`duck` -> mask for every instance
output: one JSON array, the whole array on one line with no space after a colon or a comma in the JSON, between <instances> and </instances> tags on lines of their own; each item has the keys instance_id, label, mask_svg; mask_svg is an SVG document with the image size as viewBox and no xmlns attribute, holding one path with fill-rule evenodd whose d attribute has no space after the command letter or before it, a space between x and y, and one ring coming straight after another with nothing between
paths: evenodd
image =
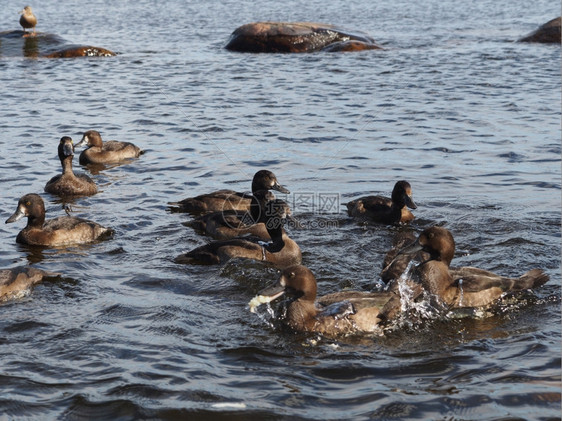
<instances>
[{"instance_id":1,"label":"duck","mask_svg":"<svg viewBox=\"0 0 562 421\"><path fill-rule=\"evenodd\" d=\"M52 177L46 184L44 190L49 193L63 197L74 196L88 196L96 194L98 190L97 186L93 180L85 174L74 174L72 167L72 163L74 152L73 140L68 136L64 136L59 140L58 150L58 154L62 167L62 174Z\"/></svg>"},{"instance_id":2,"label":"duck","mask_svg":"<svg viewBox=\"0 0 562 421\"><path fill-rule=\"evenodd\" d=\"M383 261L382 270L380 274L380 279L383 283L387 284L392 281L398 279L407 269L411 261L422 262L429 259L429 254L421 249L415 253L409 254L400 253L402 249L414 243L417 238L416 234L411 230L407 231L399 231L395 233L392 242L392 247L386 254Z\"/></svg>"},{"instance_id":3,"label":"duck","mask_svg":"<svg viewBox=\"0 0 562 421\"><path fill-rule=\"evenodd\" d=\"M260 170L255 173L252 182L252 194L242 193L231 190L220 190L210 193L184 199L178 202L168 203L173 206L172 211L177 212L187 212L195 215L199 215L212 212L217 212L229 210L249 211L250 206L253 193L260 190L274 190L286 194L290 194L289 190L278 183L277 178L274 173L268 170Z\"/></svg>"},{"instance_id":4,"label":"duck","mask_svg":"<svg viewBox=\"0 0 562 421\"><path fill-rule=\"evenodd\" d=\"M490 271L469 266L456 268L451 268L450 265L455 253L455 243L451 232L444 227L434 226L425 229L414 243L402 250L400 254L413 254L421 250L428 254L429 258L418 265L414 270L413 281L422 287L416 291L417 296L426 290L437 303L449 309L470 307L474 308L489 307L496 303L507 294L540 287L549 280L549 276L540 269L531 269L516 279L499 275Z\"/></svg>"},{"instance_id":5,"label":"duck","mask_svg":"<svg viewBox=\"0 0 562 421\"><path fill-rule=\"evenodd\" d=\"M28 218L27 224L25 228L18 233L16 240L17 243L37 246L64 246L72 244L80 244L92 242L108 235L111 235L113 231L109 228L104 227L97 223L84 219L67 215L47 220L45 218L45 208L43 199L37 194L31 193L25 195L19 199L17 208L14 214L7 219L5 223L11 223L19 220L24 217Z\"/></svg>"},{"instance_id":6,"label":"duck","mask_svg":"<svg viewBox=\"0 0 562 421\"><path fill-rule=\"evenodd\" d=\"M8 301L8 300L20 298L26 295L34 285L42 281L45 277L56 276L60 274L49 272L36 268L24 266L7 269L0 269L0 302Z\"/></svg>"},{"instance_id":7,"label":"duck","mask_svg":"<svg viewBox=\"0 0 562 421\"><path fill-rule=\"evenodd\" d=\"M393 294L389 292L371 293L359 291L341 291L317 299L317 281L311 270L303 265L293 265L282 270L281 276L275 284L260 291L249 304L250 311L255 312L255 308L260 304L270 302L282 296L288 297L290 301L287 306L284 322L295 331L304 332L313 332L328 336L355 335L374 333L381 333L381 323L385 320L381 310Z\"/></svg>"},{"instance_id":8,"label":"duck","mask_svg":"<svg viewBox=\"0 0 562 421\"><path fill-rule=\"evenodd\" d=\"M27 36L28 34L25 29L33 29L33 35L35 35L35 27L37 23L37 19L32 10L31 6L25 6L23 10L19 12L21 15L19 22L22 27L24 32L24 36Z\"/></svg>"},{"instance_id":9,"label":"duck","mask_svg":"<svg viewBox=\"0 0 562 421\"><path fill-rule=\"evenodd\" d=\"M391 198L380 196L367 196L356 199L346 204L349 216L365 221L370 221L378 223L387 224L409 223L414 220L414 215L406 208L416 209L417 207L412 198L412 191L411 186L406 180L401 180L396 183L392 192Z\"/></svg>"},{"instance_id":10,"label":"duck","mask_svg":"<svg viewBox=\"0 0 562 421\"><path fill-rule=\"evenodd\" d=\"M86 150L82 151L79 157L79 162L81 165L96 164L111 164L123 162L128 159L137 158L144 153L139 147L130 142L110 141L103 142L100 133L95 130L89 130L84 132L81 140L76 145L76 147L86 146Z\"/></svg>"},{"instance_id":11,"label":"duck","mask_svg":"<svg viewBox=\"0 0 562 421\"><path fill-rule=\"evenodd\" d=\"M251 237L239 237L227 240L217 240L196 248L175 258L175 263L186 264L223 264L233 258L243 258L269 262L280 268L302 262L302 253L297 243L288 236L283 227L287 214L287 208L286 203L279 199L275 199L266 203L266 210L259 222L264 222L268 233L270 241L266 243L259 238Z\"/></svg>"},{"instance_id":12,"label":"duck","mask_svg":"<svg viewBox=\"0 0 562 421\"><path fill-rule=\"evenodd\" d=\"M271 239L264 222L260 222L261 214L264 210L267 202L275 199L274 194L268 190L259 190L253 194L249 212L234 210L228 210L220 212L213 212L195 217L189 224L194 229L214 238L218 240L222 240L249 235L267 241ZM287 218L293 221L291 211L289 205L283 201L286 210Z\"/></svg>"}]
</instances>

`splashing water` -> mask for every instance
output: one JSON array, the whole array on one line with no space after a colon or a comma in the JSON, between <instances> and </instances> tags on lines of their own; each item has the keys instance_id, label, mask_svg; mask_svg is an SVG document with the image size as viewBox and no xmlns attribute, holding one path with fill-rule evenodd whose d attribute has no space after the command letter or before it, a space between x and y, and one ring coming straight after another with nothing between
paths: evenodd
<instances>
[{"instance_id":1,"label":"splashing water","mask_svg":"<svg viewBox=\"0 0 562 421\"><path fill-rule=\"evenodd\" d=\"M462 286L463 282L462 278L458 280L459 296L459 307L462 307L463 305L463 290Z\"/></svg>"},{"instance_id":2,"label":"splashing water","mask_svg":"<svg viewBox=\"0 0 562 421\"><path fill-rule=\"evenodd\" d=\"M403 327L407 326L412 327L420 323L424 319L436 319L442 312L440 306L435 306L430 294L425 290L421 295L415 296L412 286L414 275L414 270L419 264L419 262L412 260L397 281L400 295L401 309L401 316L397 319L396 327Z\"/></svg>"},{"instance_id":3,"label":"splashing water","mask_svg":"<svg viewBox=\"0 0 562 421\"><path fill-rule=\"evenodd\" d=\"M406 313L415 305L414 300L414 295L413 290L410 286L407 281L411 279L413 274L414 269L419 263L413 260L408 263L407 267L398 279L398 287L400 295L401 305L401 312Z\"/></svg>"}]
</instances>

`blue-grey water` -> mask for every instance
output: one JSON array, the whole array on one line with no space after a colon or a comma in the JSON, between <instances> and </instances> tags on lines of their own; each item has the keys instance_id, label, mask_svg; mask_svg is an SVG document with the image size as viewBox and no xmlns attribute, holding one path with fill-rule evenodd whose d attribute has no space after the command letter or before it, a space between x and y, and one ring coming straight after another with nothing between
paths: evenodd
<instances>
[{"instance_id":1,"label":"blue-grey water","mask_svg":"<svg viewBox=\"0 0 562 421\"><path fill-rule=\"evenodd\" d=\"M55 150L63 134L79 140L83 131L96 128L106 140L132 141L147 151L137 161L90 174L100 187L100 194L74 200L73 213L114 228L113 239L86 246L40 250L19 245L14 240L24 222L1 226L0 268L28 265L62 273L63 277L37 285L28 297L0 305L0 419L320 419L426 419L469 420L560 419L561 357L560 287L561 154L560 45L519 44L514 41L560 14L560 3L547 1L317 1L148 1L64 1L33 4L40 32L55 34L69 43L94 45L120 52L116 58L52 59L24 57L24 40L2 40L0 47L0 181L2 221L13 213L22 194L42 193L49 218L63 214L60 200L42 192L46 182L61 169ZM531 295L491 317L440 321L395 331L383 336L336 340L282 330L247 310L249 299L278 276L276 269L241 261L218 267L176 265L173 257L209 240L186 226L190 216L167 211L167 202L226 187L247 192L256 169L270 168L292 193L287 198L305 229L288 229L303 251L303 262L317 275L321 295L344 288L373 289L396 227L357 224L346 217L343 203L362 194L389 194L397 179L411 182L417 207L413 231L438 223L450 229L457 241L456 265L473 265L515 277L537 266L550 274L550 281ZM238 25L261 20L328 22L371 34L385 50L335 54L261 55L233 53L222 49L231 33ZM21 2L5 0L0 9L0 31L17 30Z\"/></svg>"}]
</instances>

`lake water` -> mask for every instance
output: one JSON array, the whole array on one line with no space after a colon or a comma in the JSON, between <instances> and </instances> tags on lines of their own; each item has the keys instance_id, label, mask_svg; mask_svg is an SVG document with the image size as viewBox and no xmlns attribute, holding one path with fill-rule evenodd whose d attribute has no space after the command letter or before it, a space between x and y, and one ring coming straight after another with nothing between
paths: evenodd
<instances>
[{"instance_id":1,"label":"lake water","mask_svg":"<svg viewBox=\"0 0 562 421\"><path fill-rule=\"evenodd\" d=\"M147 151L138 161L91 174L102 190L95 196L74 200L73 213L115 228L115 238L89 246L37 250L14 243L25 222L1 226L0 268L27 264L62 273L63 278L38 285L28 297L0 306L0 419L378 419L445 419L452 420L561 419L560 221L561 217L560 46L518 44L513 41L560 14L560 4L547 1L381 1L236 2L232 1L65 1L32 5L39 20L37 31L55 34L71 43L96 45L119 52L118 57L91 59L31 59L0 52L0 184L3 221L15 211L19 197L30 192L43 194L49 218L64 214L59 200L42 192L46 181L61 170L55 153L60 137L68 134L77 142L85 130L98 129L104 138L135 142ZM440 321L395 331L385 336L335 340L280 329L248 311L247 303L259 290L276 279L279 272L260 263L236 262L219 267L176 265L173 257L209 240L186 226L190 216L167 211L167 202L222 188L249 191L252 174L263 167L272 170L292 194L286 197L304 228L288 230L303 250L303 261L318 277L320 295L346 288L373 289L396 227L362 225L347 219L343 203L362 194L389 194L398 179L410 181L417 206L414 231L439 223L452 231L457 244L455 265L473 265L515 277L536 266L550 274L550 281L526 299L491 317ZM370 34L386 49L342 54L248 55L223 50L229 35L238 25L261 20L328 22ZM0 30L17 30L21 2L6 0L0 10Z\"/></svg>"}]
</instances>

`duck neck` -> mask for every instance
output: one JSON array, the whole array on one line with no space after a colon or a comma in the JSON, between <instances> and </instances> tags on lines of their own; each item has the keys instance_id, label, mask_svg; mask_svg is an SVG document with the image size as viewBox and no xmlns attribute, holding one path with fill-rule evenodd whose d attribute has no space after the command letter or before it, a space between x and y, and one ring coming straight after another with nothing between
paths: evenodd
<instances>
[{"instance_id":1,"label":"duck neck","mask_svg":"<svg viewBox=\"0 0 562 421\"><path fill-rule=\"evenodd\" d=\"M264 247L271 253L276 253L281 251L285 246L285 239L286 235L282 227L278 227L274 228L266 228L273 242Z\"/></svg>"},{"instance_id":2,"label":"duck neck","mask_svg":"<svg viewBox=\"0 0 562 421\"><path fill-rule=\"evenodd\" d=\"M318 313L318 310L313 302L300 298L289 304L287 311L287 317L289 325L296 330L305 331L309 331L313 330L315 323L315 317Z\"/></svg>"},{"instance_id":3,"label":"duck neck","mask_svg":"<svg viewBox=\"0 0 562 421\"><path fill-rule=\"evenodd\" d=\"M72 160L73 156L71 155L66 157L65 157L61 160L62 170L63 174L73 174L72 165Z\"/></svg>"},{"instance_id":4,"label":"duck neck","mask_svg":"<svg viewBox=\"0 0 562 421\"><path fill-rule=\"evenodd\" d=\"M100 136L97 136L93 135L95 136L90 136L89 139L88 146L91 148L97 148L101 150L103 148L103 144L102 140Z\"/></svg>"},{"instance_id":5,"label":"duck neck","mask_svg":"<svg viewBox=\"0 0 562 421\"><path fill-rule=\"evenodd\" d=\"M37 215L33 215L33 214L28 215L27 227L32 228L41 228L43 225L45 221L45 216L44 212L42 213Z\"/></svg>"}]
</instances>

